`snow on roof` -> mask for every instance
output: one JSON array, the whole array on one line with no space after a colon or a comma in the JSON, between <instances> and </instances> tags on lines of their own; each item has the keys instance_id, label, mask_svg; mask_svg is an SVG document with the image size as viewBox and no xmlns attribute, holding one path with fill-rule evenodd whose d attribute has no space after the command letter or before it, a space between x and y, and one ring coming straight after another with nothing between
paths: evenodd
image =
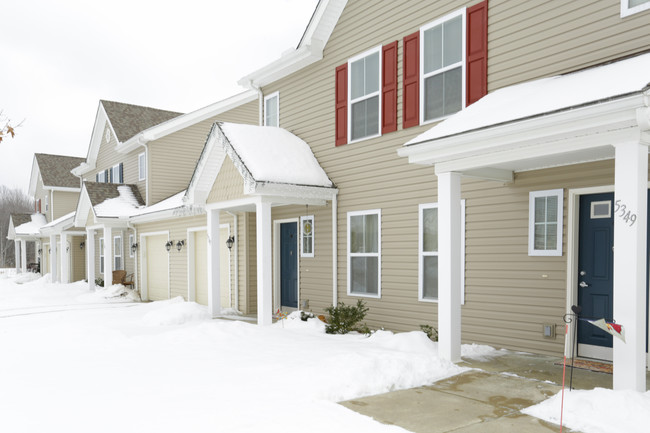
<instances>
[{"instance_id":1,"label":"snow on roof","mask_svg":"<svg viewBox=\"0 0 650 433\"><path fill-rule=\"evenodd\" d=\"M183 200L186 190L180 192L151 206L141 208L132 213L131 216L136 216L176 209L184 206Z\"/></svg>"},{"instance_id":2,"label":"snow on roof","mask_svg":"<svg viewBox=\"0 0 650 433\"><path fill-rule=\"evenodd\" d=\"M73 211L48 223L41 227L45 229L54 227L59 224L69 219L73 219L75 215L75 211Z\"/></svg>"},{"instance_id":3,"label":"snow on roof","mask_svg":"<svg viewBox=\"0 0 650 433\"><path fill-rule=\"evenodd\" d=\"M647 88L650 81L650 53L572 73L545 78L499 89L487 95L469 107L453 115L405 144L407 146L478 129L527 118L605 100L641 92Z\"/></svg>"},{"instance_id":4,"label":"snow on roof","mask_svg":"<svg viewBox=\"0 0 650 433\"><path fill-rule=\"evenodd\" d=\"M282 128L266 126L260 126L218 122L219 127L228 141L256 182L264 182L325 187L333 187L332 183L316 159L308 144L298 137Z\"/></svg>"},{"instance_id":5,"label":"snow on roof","mask_svg":"<svg viewBox=\"0 0 650 433\"><path fill-rule=\"evenodd\" d=\"M133 215L141 206L139 201L134 194L130 186L126 185L119 185L117 188L119 196L107 199L101 203L94 206L94 210L97 217L127 217Z\"/></svg>"},{"instance_id":6,"label":"snow on roof","mask_svg":"<svg viewBox=\"0 0 650 433\"><path fill-rule=\"evenodd\" d=\"M47 222L45 215L38 213L31 215L31 221L27 222L15 227L15 231L16 235L39 235L41 227L48 223Z\"/></svg>"}]
</instances>

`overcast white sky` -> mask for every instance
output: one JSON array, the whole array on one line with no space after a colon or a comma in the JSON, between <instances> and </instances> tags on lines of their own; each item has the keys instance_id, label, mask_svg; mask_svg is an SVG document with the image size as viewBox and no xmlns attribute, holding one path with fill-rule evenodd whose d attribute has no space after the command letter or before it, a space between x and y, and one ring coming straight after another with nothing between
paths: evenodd
<instances>
[{"instance_id":1,"label":"overcast white sky","mask_svg":"<svg viewBox=\"0 0 650 433\"><path fill-rule=\"evenodd\" d=\"M27 190L34 153L50 153L85 157L99 100L105 99L182 112L192 111L243 91L236 83L239 78L276 59L287 49L296 48L318 0L8 0L2 2L0 33L0 110L15 123L25 120L14 138L0 143L0 184Z\"/></svg>"}]
</instances>

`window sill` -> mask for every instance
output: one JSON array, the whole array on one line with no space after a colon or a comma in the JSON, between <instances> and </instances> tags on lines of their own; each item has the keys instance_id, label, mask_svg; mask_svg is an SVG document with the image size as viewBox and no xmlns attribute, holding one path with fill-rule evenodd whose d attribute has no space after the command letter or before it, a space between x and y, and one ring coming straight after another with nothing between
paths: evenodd
<instances>
[{"instance_id":1,"label":"window sill","mask_svg":"<svg viewBox=\"0 0 650 433\"><path fill-rule=\"evenodd\" d=\"M420 302L435 303L439 303L439 299L437 298L425 298L421 297L417 300Z\"/></svg>"},{"instance_id":2,"label":"window sill","mask_svg":"<svg viewBox=\"0 0 650 433\"><path fill-rule=\"evenodd\" d=\"M378 134L377 134L353 140L348 141L348 144L352 144L361 142L375 138L381 137L382 134L380 133Z\"/></svg>"},{"instance_id":3,"label":"window sill","mask_svg":"<svg viewBox=\"0 0 650 433\"><path fill-rule=\"evenodd\" d=\"M381 294L369 294L357 293L353 293L348 291L347 295L353 297L359 297L368 298L379 299L381 298Z\"/></svg>"}]
</instances>

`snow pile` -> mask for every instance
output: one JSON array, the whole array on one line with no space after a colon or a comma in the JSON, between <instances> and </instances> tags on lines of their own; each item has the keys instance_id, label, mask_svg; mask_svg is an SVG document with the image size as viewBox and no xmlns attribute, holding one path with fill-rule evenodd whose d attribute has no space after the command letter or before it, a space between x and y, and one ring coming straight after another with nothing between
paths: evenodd
<instances>
[{"instance_id":1,"label":"snow pile","mask_svg":"<svg viewBox=\"0 0 650 433\"><path fill-rule=\"evenodd\" d=\"M192 302L185 302L182 297L177 297L167 301L159 301L155 303L157 308L144 315L142 319L142 323L149 326L181 325L192 322L198 322L208 320L211 318L207 308L196 303Z\"/></svg>"},{"instance_id":2,"label":"snow pile","mask_svg":"<svg viewBox=\"0 0 650 433\"><path fill-rule=\"evenodd\" d=\"M463 358L467 358L479 361L486 361L495 357L501 356L506 354L509 352L504 349L496 349L490 346L474 344L468 344L462 345L461 350L461 355Z\"/></svg>"},{"instance_id":3,"label":"snow pile","mask_svg":"<svg viewBox=\"0 0 650 433\"><path fill-rule=\"evenodd\" d=\"M78 298L86 302L91 302L95 301L100 302L104 300L108 300L116 302L140 302L141 299L138 293L133 289L128 288L121 284L117 284L106 287L95 286L95 291L82 295ZM87 288L87 283L84 283Z\"/></svg>"},{"instance_id":4,"label":"snow pile","mask_svg":"<svg viewBox=\"0 0 650 433\"><path fill-rule=\"evenodd\" d=\"M565 391L563 422L564 426L579 431L590 433L648 433L650 418L650 392L642 393L631 391L616 391L600 388L587 391L577 390ZM560 425L561 401L561 392L537 405L521 410L526 414Z\"/></svg>"},{"instance_id":5,"label":"snow pile","mask_svg":"<svg viewBox=\"0 0 650 433\"><path fill-rule=\"evenodd\" d=\"M241 316L244 314L234 308L223 308L221 311L221 315L226 316Z\"/></svg>"},{"instance_id":6,"label":"snow pile","mask_svg":"<svg viewBox=\"0 0 650 433\"><path fill-rule=\"evenodd\" d=\"M40 279L42 275L35 273L31 272L28 272L21 274L15 278L14 279L13 281L17 284L23 284L32 282Z\"/></svg>"}]
</instances>

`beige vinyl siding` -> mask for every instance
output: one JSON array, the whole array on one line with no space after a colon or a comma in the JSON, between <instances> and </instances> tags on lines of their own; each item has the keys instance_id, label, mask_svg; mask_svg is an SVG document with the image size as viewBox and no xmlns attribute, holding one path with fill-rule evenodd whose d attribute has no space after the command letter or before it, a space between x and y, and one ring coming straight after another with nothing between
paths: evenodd
<instances>
[{"instance_id":1,"label":"beige vinyl siding","mask_svg":"<svg viewBox=\"0 0 650 433\"><path fill-rule=\"evenodd\" d=\"M530 80L535 78L563 73L601 63L650 49L650 33L647 28L650 21L650 11L646 11L624 18L620 18L620 1L524 2L513 2L490 0L489 5L488 67L489 79L489 91L508 85Z\"/></svg>"},{"instance_id":2,"label":"beige vinyl siding","mask_svg":"<svg viewBox=\"0 0 650 433\"><path fill-rule=\"evenodd\" d=\"M433 167L411 165L396 153L408 140L430 128L433 123L402 130L402 78L403 38L417 31L420 27L462 7L475 5L478 1L417 2L408 1L377 2L369 9L366 1L350 0L347 5L324 51L324 59L263 88L264 95L280 91L280 115L282 126L309 143L317 159L338 188L338 298L349 305L360 298L347 296L347 212L374 209L381 209L381 299L362 298L370 308L367 318L368 326L403 331L418 329L421 324L437 325L437 303L418 301L418 205L437 202L437 182ZM463 309L463 342L475 341L522 350L558 354L564 349L561 329L566 300L566 253L561 257L527 257L528 191L613 184L611 161L591 164L516 174L515 185L507 186L492 182L463 180L463 196L466 200L466 303ZM510 2L490 0L488 23L488 90L548 75L567 72L650 48L650 34L643 26L650 16L649 11L623 19L619 17L619 2ZM376 138L338 147L334 146L334 70L354 55L396 40L398 44L398 131ZM309 299L311 309L318 314L331 302L331 277L325 276L331 263L331 218L328 211L315 208L316 258L301 260L300 299ZM273 217L297 217L303 212L299 209L273 208ZM558 337L551 340L542 338L543 323L557 324ZM325 277L311 279L305 269ZM569 30L572 37L563 36Z\"/></svg>"},{"instance_id":3,"label":"beige vinyl siding","mask_svg":"<svg viewBox=\"0 0 650 433\"><path fill-rule=\"evenodd\" d=\"M256 124L258 120L258 101L254 101L188 127L148 144L149 154L148 166L149 184L149 204L153 204L173 195L187 187L191 178L212 126L215 121L221 121Z\"/></svg>"},{"instance_id":4,"label":"beige vinyl siding","mask_svg":"<svg viewBox=\"0 0 650 433\"><path fill-rule=\"evenodd\" d=\"M212 188L207 199L207 204L222 201L238 199L244 197L244 183L241 175L232 162L230 158L226 156Z\"/></svg>"},{"instance_id":5,"label":"beige vinyl siding","mask_svg":"<svg viewBox=\"0 0 650 433\"><path fill-rule=\"evenodd\" d=\"M111 131L111 138L107 143L105 139L106 128L111 129L107 121L102 135L96 163L96 168L83 176L88 181L95 182L96 178L96 174L105 170L110 170L114 166L123 163L123 184L136 184L143 199L146 200L146 181L138 181L138 155L144 151L144 147L138 147L137 149L126 154L116 152L117 141L115 136Z\"/></svg>"},{"instance_id":6,"label":"beige vinyl siding","mask_svg":"<svg viewBox=\"0 0 650 433\"><path fill-rule=\"evenodd\" d=\"M52 212L51 214L53 219L59 218L76 210L77 203L79 198L79 192L52 191L52 199L50 204ZM44 205L44 200L42 203L42 208Z\"/></svg>"}]
</instances>

